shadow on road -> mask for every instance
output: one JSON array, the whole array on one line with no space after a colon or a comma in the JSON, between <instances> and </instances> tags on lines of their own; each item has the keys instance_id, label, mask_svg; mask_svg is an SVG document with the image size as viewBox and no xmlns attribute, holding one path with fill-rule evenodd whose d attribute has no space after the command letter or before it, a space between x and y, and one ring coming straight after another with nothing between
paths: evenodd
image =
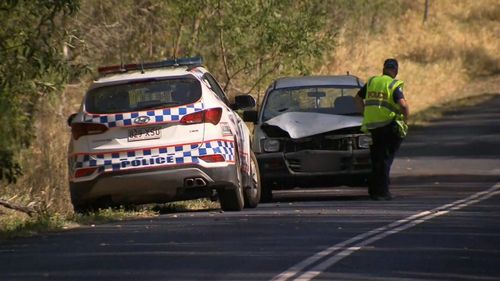
<instances>
[{"instance_id":1,"label":"shadow on road","mask_svg":"<svg viewBox=\"0 0 500 281\"><path fill-rule=\"evenodd\" d=\"M446 113L441 119L431 122L427 127L418 127L411 130L408 137L403 143L403 145L397 156L400 157L441 157L477 159L496 159L500 158L500 148L498 144L500 140L500 128L498 121L500 118L500 96L493 96L493 98L485 102L472 107L464 108Z\"/></svg>"},{"instance_id":2,"label":"shadow on road","mask_svg":"<svg viewBox=\"0 0 500 281\"><path fill-rule=\"evenodd\" d=\"M461 196L493 186L495 183L500 182L500 175L476 175L466 174L462 175L452 174L416 175L397 175L392 177L391 191L395 197L395 201L403 201L410 198L414 199L421 199L437 197L454 190L455 194ZM342 202L353 201L351 202L371 201L367 193L367 187L336 187L332 188L306 188L290 190L283 190L273 191L273 203L310 202L321 202L325 201Z\"/></svg>"},{"instance_id":3,"label":"shadow on road","mask_svg":"<svg viewBox=\"0 0 500 281\"><path fill-rule=\"evenodd\" d=\"M449 185L466 184L484 185L493 184L500 181L500 175L474 175L466 174L462 175L450 174L437 174L433 175L414 175L396 176L392 177L392 181L394 186L404 187L409 185L418 184L424 186L439 184L445 184Z\"/></svg>"},{"instance_id":4,"label":"shadow on road","mask_svg":"<svg viewBox=\"0 0 500 281\"><path fill-rule=\"evenodd\" d=\"M326 192L319 193L308 191L307 190L301 194L291 192L289 193L285 192L275 193L273 195L273 202L310 202L333 201L365 201L370 200L366 190L359 190L357 193L361 195L347 195L337 194L334 190Z\"/></svg>"}]
</instances>

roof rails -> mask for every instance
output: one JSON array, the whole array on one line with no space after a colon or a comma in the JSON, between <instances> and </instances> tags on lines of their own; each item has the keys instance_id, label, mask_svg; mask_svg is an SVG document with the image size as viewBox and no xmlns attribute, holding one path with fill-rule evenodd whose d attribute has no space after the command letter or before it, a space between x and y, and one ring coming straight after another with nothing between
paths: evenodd
<instances>
[{"instance_id":1,"label":"roof rails","mask_svg":"<svg viewBox=\"0 0 500 281\"><path fill-rule=\"evenodd\" d=\"M136 64L132 64L118 65L99 67L98 72L100 76L104 76L110 74L123 73L129 71L138 70L142 70L143 73L145 69L150 69L172 67L178 67L185 66L192 67L201 66L203 61L202 57L192 57L190 58L183 58L166 60L157 62L153 62Z\"/></svg>"}]
</instances>

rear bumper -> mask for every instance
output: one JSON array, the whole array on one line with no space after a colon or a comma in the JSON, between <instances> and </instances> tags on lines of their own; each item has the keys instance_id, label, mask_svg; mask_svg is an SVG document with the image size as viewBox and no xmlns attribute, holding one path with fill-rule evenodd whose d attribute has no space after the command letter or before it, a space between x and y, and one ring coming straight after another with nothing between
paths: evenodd
<instances>
[{"instance_id":1,"label":"rear bumper","mask_svg":"<svg viewBox=\"0 0 500 281\"><path fill-rule=\"evenodd\" d=\"M283 153L284 152L270 153L263 153L256 155L259 163L261 177L264 183L282 187L295 186L316 186L325 184L336 185L358 185L360 181L366 180L371 171L371 165L369 148L365 150L343 151L317 150L305 150L297 152Z\"/></svg>"},{"instance_id":2,"label":"rear bumper","mask_svg":"<svg viewBox=\"0 0 500 281\"><path fill-rule=\"evenodd\" d=\"M109 204L125 204L132 203L136 204L149 203L159 203L177 200L183 200L210 196L212 190L221 188L228 189L236 188L237 179L234 170L234 165L229 165L222 167L216 167L206 168L196 165L187 165L180 167L165 167L158 169L144 171L123 171L119 172L105 173L92 180L80 182L70 182L70 189L73 205L82 205L95 200L101 199L105 201ZM195 181L191 183L191 179L202 179L198 183Z\"/></svg>"}]
</instances>

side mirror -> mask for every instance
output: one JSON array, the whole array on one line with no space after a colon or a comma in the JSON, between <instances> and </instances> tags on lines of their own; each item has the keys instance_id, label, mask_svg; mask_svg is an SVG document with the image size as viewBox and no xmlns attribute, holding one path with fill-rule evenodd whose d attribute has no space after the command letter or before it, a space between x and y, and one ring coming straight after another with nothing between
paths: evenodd
<instances>
[{"instance_id":1,"label":"side mirror","mask_svg":"<svg viewBox=\"0 0 500 281\"><path fill-rule=\"evenodd\" d=\"M74 113L70 115L67 120L67 124L70 128L73 120L77 114L78 113Z\"/></svg>"},{"instance_id":2,"label":"side mirror","mask_svg":"<svg viewBox=\"0 0 500 281\"><path fill-rule=\"evenodd\" d=\"M247 111L244 111L243 114L243 121L247 122L251 122L255 124L258 122L258 112L255 110L251 110Z\"/></svg>"},{"instance_id":3,"label":"side mirror","mask_svg":"<svg viewBox=\"0 0 500 281\"><path fill-rule=\"evenodd\" d=\"M256 102L254 98L252 96L248 95L239 95L235 97L235 103L231 106L233 110L235 110L247 108L252 108L256 106Z\"/></svg>"}]
</instances>

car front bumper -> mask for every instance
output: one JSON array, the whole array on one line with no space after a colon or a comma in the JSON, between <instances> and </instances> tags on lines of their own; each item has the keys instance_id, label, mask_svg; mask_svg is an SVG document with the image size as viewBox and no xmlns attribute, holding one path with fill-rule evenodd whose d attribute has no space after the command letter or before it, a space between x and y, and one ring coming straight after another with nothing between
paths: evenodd
<instances>
[{"instance_id":1,"label":"car front bumper","mask_svg":"<svg viewBox=\"0 0 500 281\"><path fill-rule=\"evenodd\" d=\"M342 151L322 150L305 150L285 153L281 152L271 153L262 153L256 155L259 163L261 177L263 182L281 187L294 186L313 186L318 185L326 180L330 184L340 185L341 184L358 184L357 179L365 180L371 172L371 165L369 148L365 150Z\"/></svg>"}]
</instances>

